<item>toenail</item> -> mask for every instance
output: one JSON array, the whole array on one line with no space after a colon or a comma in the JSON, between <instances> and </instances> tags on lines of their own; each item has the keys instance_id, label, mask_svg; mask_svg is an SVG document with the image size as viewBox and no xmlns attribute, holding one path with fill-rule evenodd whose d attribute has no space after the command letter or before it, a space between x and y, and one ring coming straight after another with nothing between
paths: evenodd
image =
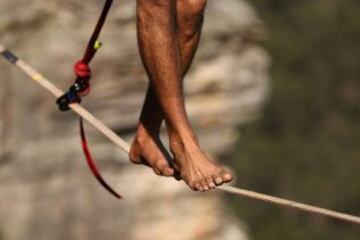
<instances>
[{"instance_id":1,"label":"toenail","mask_svg":"<svg viewBox=\"0 0 360 240\"><path fill-rule=\"evenodd\" d=\"M164 172L166 176L173 176L174 174L174 173L173 169L167 168Z\"/></svg>"},{"instance_id":2,"label":"toenail","mask_svg":"<svg viewBox=\"0 0 360 240\"><path fill-rule=\"evenodd\" d=\"M219 177L215 179L216 184L221 184L223 182L222 178Z\"/></svg>"},{"instance_id":3,"label":"toenail","mask_svg":"<svg viewBox=\"0 0 360 240\"><path fill-rule=\"evenodd\" d=\"M203 189L201 186L201 185L196 185L195 188L195 190L201 191L202 193Z\"/></svg>"},{"instance_id":4,"label":"toenail","mask_svg":"<svg viewBox=\"0 0 360 240\"><path fill-rule=\"evenodd\" d=\"M230 173L226 173L223 175L223 179L227 182L228 182L232 181L233 177Z\"/></svg>"},{"instance_id":5,"label":"toenail","mask_svg":"<svg viewBox=\"0 0 360 240\"><path fill-rule=\"evenodd\" d=\"M210 188L215 188L216 186L213 182L209 184Z\"/></svg>"}]
</instances>

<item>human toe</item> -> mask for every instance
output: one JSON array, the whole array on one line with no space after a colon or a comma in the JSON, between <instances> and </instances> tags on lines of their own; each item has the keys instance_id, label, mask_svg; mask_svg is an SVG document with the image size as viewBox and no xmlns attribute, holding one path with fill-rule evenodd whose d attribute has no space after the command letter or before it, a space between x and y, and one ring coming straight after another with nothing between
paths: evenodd
<instances>
[{"instance_id":1,"label":"human toe","mask_svg":"<svg viewBox=\"0 0 360 240\"><path fill-rule=\"evenodd\" d=\"M205 191L209 191L210 189L210 187L209 187L207 182L205 178L204 180L201 181L201 185L204 190Z\"/></svg>"},{"instance_id":2,"label":"human toe","mask_svg":"<svg viewBox=\"0 0 360 240\"><path fill-rule=\"evenodd\" d=\"M221 176L217 176L214 178L216 185L221 185L224 181Z\"/></svg>"},{"instance_id":3,"label":"human toe","mask_svg":"<svg viewBox=\"0 0 360 240\"><path fill-rule=\"evenodd\" d=\"M204 189L201 185L200 183L196 183L195 186L196 187L192 187L190 186L193 190L198 191L199 191L203 192L204 190Z\"/></svg>"},{"instance_id":4,"label":"human toe","mask_svg":"<svg viewBox=\"0 0 360 240\"><path fill-rule=\"evenodd\" d=\"M230 172L226 171L224 171L222 175L222 177L224 181L225 182L227 183L232 181L233 180L233 176Z\"/></svg>"},{"instance_id":5,"label":"human toe","mask_svg":"<svg viewBox=\"0 0 360 240\"><path fill-rule=\"evenodd\" d=\"M215 184L213 179L210 177L209 176L206 180L208 185L210 189L214 189L216 186L216 184Z\"/></svg>"},{"instance_id":6,"label":"human toe","mask_svg":"<svg viewBox=\"0 0 360 240\"><path fill-rule=\"evenodd\" d=\"M174 176L175 172L174 169L170 168L171 167L167 167L162 170L162 174L165 176L172 177L170 176Z\"/></svg>"},{"instance_id":7,"label":"human toe","mask_svg":"<svg viewBox=\"0 0 360 240\"><path fill-rule=\"evenodd\" d=\"M174 169L170 168L170 166L164 161L158 161L154 168L155 170L156 168L159 173L160 171L160 175L165 176L173 176L174 174Z\"/></svg>"}]
</instances>

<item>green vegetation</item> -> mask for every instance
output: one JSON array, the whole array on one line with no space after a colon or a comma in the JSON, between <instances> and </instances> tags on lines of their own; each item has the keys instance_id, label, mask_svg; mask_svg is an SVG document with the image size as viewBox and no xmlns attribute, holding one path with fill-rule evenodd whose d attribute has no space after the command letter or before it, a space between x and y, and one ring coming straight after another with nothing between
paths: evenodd
<instances>
[{"instance_id":1,"label":"green vegetation","mask_svg":"<svg viewBox=\"0 0 360 240\"><path fill-rule=\"evenodd\" d=\"M245 188L354 214L360 216L360 65L360 1L356 0L337 1L330 0L297 1L293 0L253 0L267 26L269 35L265 44L273 60L272 73L272 96L264 110L263 116L258 122L250 124L240 129L242 136L234 153L236 162L232 163L237 171L239 185ZM306 214L293 210L286 210L267 204L230 197L236 213L249 225L251 237L256 240L306 240L310 239L333 240L337 239L356 240L360 238L360 227L325 218Z\"/></svg>"}]
</instances>

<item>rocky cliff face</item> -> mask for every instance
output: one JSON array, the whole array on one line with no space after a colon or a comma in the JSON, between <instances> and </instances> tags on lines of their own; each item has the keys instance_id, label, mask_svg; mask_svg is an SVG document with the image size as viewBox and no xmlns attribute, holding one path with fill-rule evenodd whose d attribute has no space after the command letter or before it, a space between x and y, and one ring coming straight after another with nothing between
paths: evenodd
<instances>
[{"instance_id":1,"label":"rocky cliff face","mask_svg":"<svg viewBox=\"0 0 360 240\"><path fill-rule=\"evenodd\" d=\"M128 164L127 156L91 128L88 132L93 152L102 171L111 184L125 196L125 200L119 202L100 188L87 169L80 147L77 130L77 119L74 114L57 112L53 97L35 85L13 67L0 60L0 217L0 240L113 239L141 240L154 239L185 240L212 239L246 239L240 223L225 211L219 192L203 195L190 192L184 185L173 180L154 176L149 169ZM199 135L199 139L205 149L215 158L227 152L237 137L236 126L256 117L268 91L268 57L258 42L264 37L261 23L249 4L241 0L209 1L202 41L194 64L186 80L187 103L192 122ZM102 1L94 0L84 2L71 0L63 1L50 0L46 1L0 0L0 41L40 71L63 89L67 88L73 80L72 64L80 57L100 11ZM129 141L136 124L148 81L140 63L136 42L135 19L135 1L123 0L115 3L101 38L105 44L93 63L93 92L83 103L88 109Z\"/></svg>"}]
</instances>

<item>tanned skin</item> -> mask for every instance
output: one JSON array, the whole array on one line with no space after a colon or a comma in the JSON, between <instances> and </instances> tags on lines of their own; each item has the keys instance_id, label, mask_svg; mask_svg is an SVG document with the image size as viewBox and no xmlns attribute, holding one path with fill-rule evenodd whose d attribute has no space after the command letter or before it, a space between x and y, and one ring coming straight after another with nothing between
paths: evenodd
<instances>
[{"instance_id":1,"label":"tanned skin","mask_svg":"<svg viewBox=\"0 0 360 240\"><path fill-rule=\"evenodd\" d=\"M212 161L201 149L188 119L184 104L183 79L193 60L200 38L206 0L137 0L138 40L141 57L150 81L149 86L141 114L135 139L132 144L129 156L132 163L149 165L156 174L164 176L174 176L178 173L191 189L198 191L207 191L233 179L232 174ZM159 137L161 125L164 119L169 137L170 148L173 158L166 150Z\"/></svg>"}]
</instances>

